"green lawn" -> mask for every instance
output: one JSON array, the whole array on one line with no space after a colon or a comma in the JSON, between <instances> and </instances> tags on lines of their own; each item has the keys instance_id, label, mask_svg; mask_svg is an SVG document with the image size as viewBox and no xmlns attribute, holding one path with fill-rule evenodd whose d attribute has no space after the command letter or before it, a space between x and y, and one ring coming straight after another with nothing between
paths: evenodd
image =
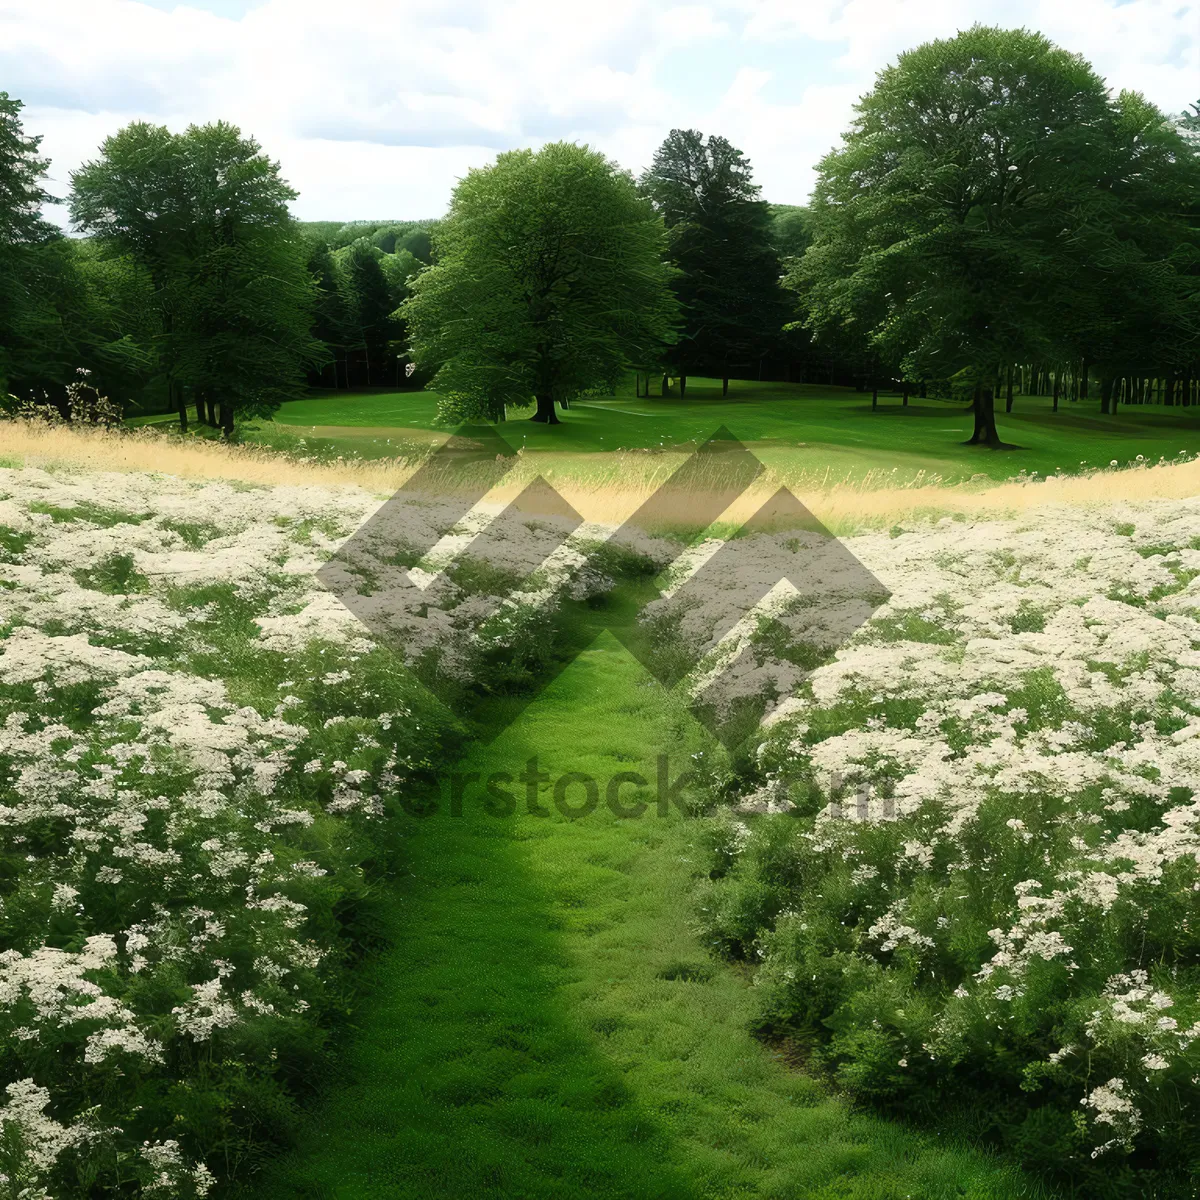
<instances>
[{"instance_id":1,"label":"green lawn","mask_svg":"<svg viewBox=\"0 0 1200 1200\"><path fill-rule=\"evenodd\" d=\"M1018 397L1013 414L998 413L1001 436L1018 449L995 451L964 446L973 424L963 405L913 398L905 409L898 394L882 394L878 411L871 411L870 396L846 388L733 381L728 398L721 398L719 380L691 379L685 401L677 397L637 399L631 381L613 397L577 402L556 428L537 424L516 416L502 427L512 444L535 451L600 452L608 450L681 445L702 440L723 424L742 441L753 442L763 461L786 460L789 466L853 476L895 468L903 480L925 470L953 481L979 473L1002 480L1023 470L1044 474L1132 461L1140 454L1150 460L1200 451L1200 411L1147 406L1120 410L1115 417L1100 416L1097 400L1062 404L1055 414L1048 398ZM307 437L310 444L369 457L393 455L437 429L435 394L419 392L324 393L283 405L273 427Z\"/></svg>"},{"instance_id":2,"label":"green lawn","mask_svg":"<svg viewBox=\"0 0 1200 1200\"><path fill-rule=\"evenodd\" d=\"M654 780L658 752L668 753L673 778L706 736L607 634L577 660L495 741L476 750L459 771L518 775L533 754L552 777L579 770L600 781L600 810L574 821L553 811L553 786L544 783L539 799L553 815L526 815L524 784L513 785L519 813L503 819L484 814L477 789L465 788L462 817L442 812L407 820L405 866L388 892L392 946L367 972L341 1075L314 1109L297 1151L275 1163L250 1191L257 1200L402 1200L408 1198L756 1197L765 1200L881 1200L1041 1196L1042 1190L979 1150L850 1110L750 1036L754 996L748 981L710 956L693 931L692 821L677 814L662 820L653 804L641 819L619 820L604 807L605 784L618 771L637 771Z\"/></svg>"}]
</instances>

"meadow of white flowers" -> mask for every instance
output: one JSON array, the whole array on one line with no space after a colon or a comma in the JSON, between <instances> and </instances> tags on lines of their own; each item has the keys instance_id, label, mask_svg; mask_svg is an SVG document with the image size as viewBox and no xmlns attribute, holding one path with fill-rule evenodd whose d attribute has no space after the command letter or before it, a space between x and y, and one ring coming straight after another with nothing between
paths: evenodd
<instances>
[{"instance_id":1,"label":"meadow of white flowers","mask_svg":"<svg viewBox=\"0 0 1200 1200\"><path fill-rule=\"evenodd\" d=\"M720 821L709 831L717 879L704 900L705 923L716 943L755 960L769 1022L819 1043L818 1053L849 1089L913 1109L945 1105L956 1090L987 1096L991 1127L1041 1167L1067 1163L1111 1181L1134 1160L1194 1172L1192 1140L1200 1104L1200 499L1047 507L1013 519L940 520L847 539L847 545L891 592L890 601L785 702L759 753L762 787L745 798L743 818Z\"/></svg>"},{"instance_id":2,"label":"meadow of white flowers","mask_svg":"<svg viewBox=\"0 0 1200 1200\"><path fill-rule=\"evenodd\" d=\"M433 754L439 729L420 698L313 576L317 566L378 502L360 491L202 484L136 474L79 474L0 469L0 1084L8 1093L0 1112L0 1195L28 1197L91 1195L95 1187L164 1198L206 1194L215 1179L251 1165L260 1147L285 1137L297 1096L322 1060L324 1027L344 1004L344 959L364 930L373 884L364 865L383 857L379 814Z\"/></svg>"},{"instance_id":3,"label":"meadow of white flowers","mask_svg":"<svg viewBox=\"0 0 1200 1200\"><path fill-rule=\"evenodd\" d=\"M0 468L0 1088L0 1196L71 1198L96 1190L164 1197L202 1196L288 1136L297 1104L325 1062L327 1030L347 1005L346 963L372 939L372 907L396 853L397 822L382 820L444 754L449 720L315 575L380 501L356 487L254 486L151 475ZM767 672L779 705L756 758L760 785L736 814L706 826L715 875L701 903L713 944L756 961L767 1021L810 1040L847 1088L889 1102L928 1106L956 1091L987 1096L996 1127L1028 1161L1108 1171L1133 1161L1187 1172L1200 1090L1200 578L1200 501L1167 500L1035 508L1017 517L926 520L845 540L891 596L824 667ZM525 601L502 609L465 576L423 609L418 595L389 615L400 649L447 651L467 679L484 659L461 651L472 639L512 669L518 637L568 581L581 596L602 585L570 546ZM798 598L777 609L794 634L834 643L864 616L846 596L832 622ZM728 635L728 596L717 596L709 625ZM453 519L431 507L430 530L446 533ZM778 566L769 553L753 552L766 577Z\"/></svg>"}]
</instances>

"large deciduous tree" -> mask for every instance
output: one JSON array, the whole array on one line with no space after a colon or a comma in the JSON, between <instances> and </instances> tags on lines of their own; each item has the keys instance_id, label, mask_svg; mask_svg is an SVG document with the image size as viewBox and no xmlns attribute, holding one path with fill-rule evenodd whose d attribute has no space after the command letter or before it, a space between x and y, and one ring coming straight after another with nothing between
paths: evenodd
<instances>
[{"instance_id":1,"label":"large deciduous tree","mask_svg":"<svg viewBox=\"0 0 1200 1200\"><path fill-rule=\"evenodd\" d=\"M644 360L671 337L677 309L670 289L663 224L628 174L597 152L571 143L551 143L538 151L520 150L501 154L493 166L471 171L455 190L448 216L434 232L433 265L412 279L412 294L399 311L407 321L416 362L437 368L430 385L442 395L445 419L503 419L506 406L537 405L531 420L557 424L556 406L587 390L611 385L632 364Z\"/></svg>"},{"instance_id":2,"label":"large deciduous tree","mask_svg":"<svg viewBox=\"0 0 1200 1200\"><path fill-rule=\"evenodd\" d=\"M137 121L104 142L99 157L72 174L71 215L76 224L114 252L127 255L150 274L162 316L161 365L185 429L188 393L196 400L198 410L231 434L235 413L257 415L270 411L302 382L306 365L320 359L320 348L309 335L315 286L305 267L305 247L287 208L295 194L256 142L225 122L191 127L181 134Z\"/></svg>"},{"instance_id":3,"label":"large deciduous tree","mask_svg":"<svg viewBox=\"0 0 1200 1200\"><path fill-rule=\"evenodd\" d=\"M679 271L674 286L683 312L682 334L669 353L669 362L682 377L697 369L721 372L727 389L730 362L766 356L776 344L789 313L780 284L781 269L772 213L753 181L749 161L724 138L676 128L664 141L639 183L663 217L667 229L670 259Z\"/></svg>"},{"instance_id":4,"label":"large deciduous tree","mask_svg":"<svg viewBox=\"0 0 1200 1200\"><path fill-rule=\"evenodd\" d=\"M972 379L976 386L974 442L998 446L992 391L1001 364L1066 357L1064 334L1085 324L1092 288L1095 239L1076 236L1081 229L1101 230L1114 211L1114 199L1105 181L1115 134L1113 110L1104 83L1081 57L1063 51L1038 34L977 26L953 38L933 41L900 56L857 106L857 117L842 146L821 161L811 214L815 237L795 280L805 288L813 327L855 333L869 344L882 362L916 377Z\"/></svg>"}]
</instances>

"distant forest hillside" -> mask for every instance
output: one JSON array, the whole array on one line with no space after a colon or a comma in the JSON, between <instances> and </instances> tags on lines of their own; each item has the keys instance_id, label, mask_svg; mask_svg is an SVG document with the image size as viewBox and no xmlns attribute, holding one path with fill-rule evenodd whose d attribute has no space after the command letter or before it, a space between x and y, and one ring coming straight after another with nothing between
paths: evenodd
<instances>
[{"instance_id":1,"label":"distant forest hillside","mask_svg":"<svg viewBox=\"0 0 1200 1200\"><path fill-rule=\"evenodd\" d=\"M407 330L395 311L408 295L408 281L433 259L432 234L439 223L438 219L416 220L299 222L300 231L309 244L307 267L317 279L319 289L313 333L327 346L332 360L309 375L310 384L328 387L399 386L407 359Z\"/></svg>"}]
</instances>

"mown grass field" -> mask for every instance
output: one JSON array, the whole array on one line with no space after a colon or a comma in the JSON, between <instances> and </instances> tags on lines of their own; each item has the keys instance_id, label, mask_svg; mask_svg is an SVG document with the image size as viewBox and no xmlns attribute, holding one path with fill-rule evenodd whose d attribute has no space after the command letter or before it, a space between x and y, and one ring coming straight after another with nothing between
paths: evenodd
<instances>
[{"instance_id":1,"label":"mown grass field","mask_svg":"<svg viewBox=\"0 0 1200 1200\"><path fill-rule=\"evenodd\" d=\"M1064 400L1055 414L1049 397L1017 397L1013 414L998 414L1001 436L1016 449L996 451L964 446L972 428L972 418L961 404L913 397L905 408L898 394L883 393L874 412L869 394L828 386L731 381L729 397L721 398L719 380L689 379L686 398L635 397L632 378L614 396L577 402L556 427L534 424L518 414L501 429L513 445L530 451L587 454L623 449L668 448L704 440L723 424L741 441L750 442L764 462L849 479L895 470L901 483L923 472L953 481L981 474L999 481L1024 471L1045 474L1136 461L1138 454L1151 461L1200 450L1200 415L1189 409L1151 407L1121 408L1115 416L1101 416L1096 399L1073 403ZM436 397L432 392L324 393L286 404L251 437L290 432L345 454L383 458L436 435Z\"/></svg>"}]
</instances>

